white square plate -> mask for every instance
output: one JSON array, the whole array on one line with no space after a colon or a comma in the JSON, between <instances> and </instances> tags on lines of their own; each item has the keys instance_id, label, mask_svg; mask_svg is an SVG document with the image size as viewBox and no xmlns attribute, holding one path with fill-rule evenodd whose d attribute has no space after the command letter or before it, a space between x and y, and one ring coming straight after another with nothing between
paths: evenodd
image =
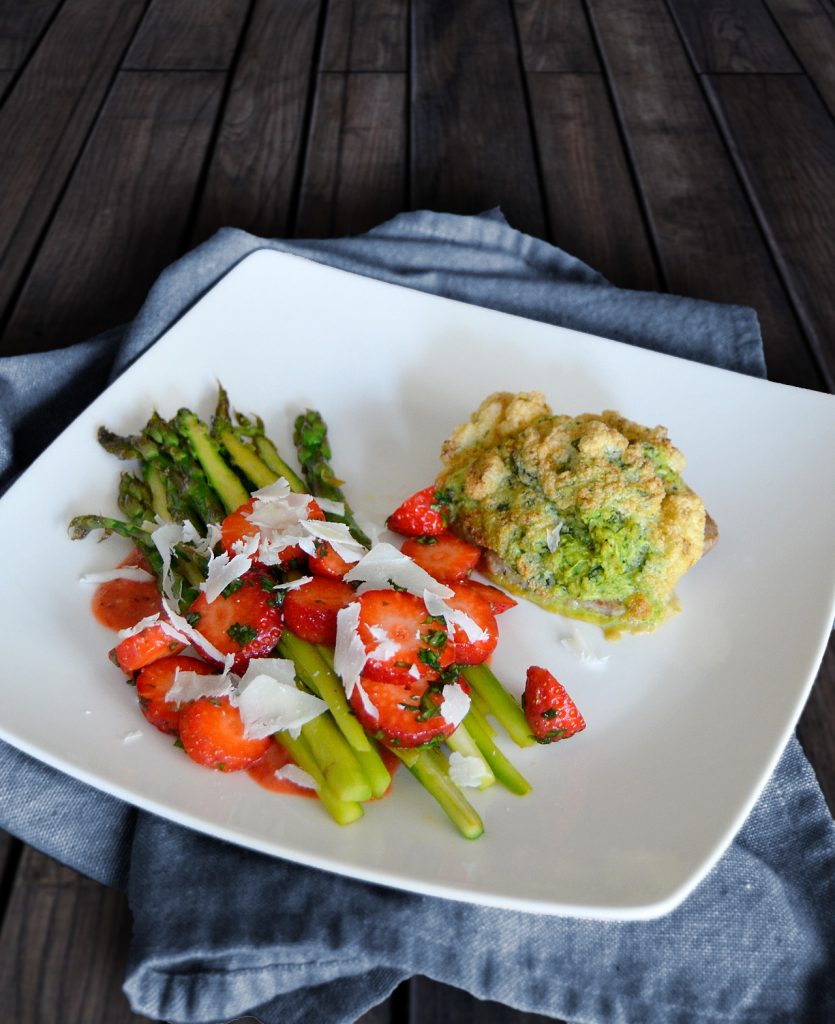
<instances>
[{"instance_id":1,"label":"white square plate","mask_svg":"<svg viewBox=\"0 0 835 1024\"><path fill-rule=\"evenodd\" d=\"M729 844L770 774L808 695L835 612L835 459L835 402L831 397L781 386L356 276L287 255L262 250L240 263L61 435L0 501L3 572L0 585L5 637L0 700L0 736L32 755L138 806L234 843L351 876L445 897L538 912L609 918L647 918L667 912L687 895ZM277 446L292 459L291 426L298 411L318 407L328 423L336 468L356 509L379 523L406 496L435 479L441 442L492 390L543 390L556 411L572 414L611 408L645 424L664 423L688 460L687 478L720 526L720 543L680 584L681 613L657 632L607 644L592 626L584 630L609 658L603 670L583 665L559 643L573 625L524 602L504 617L494 670L518 694L529 664L547 665L565 683L587 720L587 730L567 743L506 752L535 786L529 797L514 797L498 786L471 797L486 823L483 838L467 843L408 774L398 772L392 797L370 806L361 822L340 830L313 801L269 794L244 775L215 774L195 765L140 717L133 694L105 658L114 638L89 615L90 590L77 582L83 573L116 565L121 543L69 542L66 523L79 512L114 512L119 465L94 440L100 423L124 433L141 427L153 406L169 417L183 404L209 415L220 378L237 408L261 414Z\"/></svg>"}]
</instances>

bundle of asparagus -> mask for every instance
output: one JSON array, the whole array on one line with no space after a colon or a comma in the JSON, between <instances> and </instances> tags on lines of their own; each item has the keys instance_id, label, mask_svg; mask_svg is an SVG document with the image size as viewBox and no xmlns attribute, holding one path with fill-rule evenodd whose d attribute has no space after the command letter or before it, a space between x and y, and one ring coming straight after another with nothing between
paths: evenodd
<instances>
[{"instance_id":1,"label":"bundle of asparagus","mask_svg":"<svg viewBox=\"0 0 835 1024\"><path fill-rule=\"evenodd\" d=\"M169 422L154 412L139 434L123 438L102 427L98 441L119 459L136 463L135 469L121 473L117 500L124 519L93 515L78 516L70 523L70 536L76 540L96 531L123 536L135 545L156 577L161 592L176 603L166 607L170 618L184 616L211 638L212 611L204 593L208 566L219 547L223 524L251 505L254 493L284 479L292 492L321 499L326 520L344 524L356 542L370 549L371 541L358 522L333 471L326 425L317 411L309 411L296 420L294 438L302 475L289 466L265 432L262 419L232 412L225 389L219 387L217 405L209 424L185 407ZM525 794L531 787L500 750L488 714L497 721L519 747L535 742L523 711L485 664L448 666L446 671L465 678L473 700L462 722L450 733L418 746L404 745L381 732L369 736L346 697L343 681L335 671L333 647L298 636L281 621L280 601L300 571L292 557L260 571L260 586L275 632L268 635L271 652L259 648L247 625L237 639L245 656L234 665L238 672L250 656L263 657L269 653L292 662L297 687L324 700L328 709L296 730L282 730L274 736L295 763L314 780L321 803L337 823L347 824L361 817L365 801L383 796L392 780L381 751L383 746L396 756L440 806L463 836L476 839L484 831L480 816L450 776L449 762L440 748L441 739L455 755L479 761L479 787L499 781L515 794ZM116 648L116 662L130 675L143 666L132 659L138 646L143 649L138 661L171 654L170 636L163 635L158 645L147 629L123 652ZM191 523L165 559L151 535L164 523ZM429 706L425 716L437 715L437 707Z\"/></svg>"}]
</instances>

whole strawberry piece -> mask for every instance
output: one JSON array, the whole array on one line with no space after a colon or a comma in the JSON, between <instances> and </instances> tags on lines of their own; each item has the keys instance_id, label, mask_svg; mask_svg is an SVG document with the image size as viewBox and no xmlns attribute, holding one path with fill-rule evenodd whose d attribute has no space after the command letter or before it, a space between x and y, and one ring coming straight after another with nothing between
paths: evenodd
<instances>
[{"instance_id":1,"label":"whole strawberry piece","mask_svg":"<svg viewBox=\"0 0 835 1024\"><path fill-rule=\"evenodd\" d=\"M387 525L390 530L406 536L423 536L440 534L446 530L446 518L441 507L437 504L434 486L430 486L416 493L407 499L388 517Z\"/></svg>"},{"instance_id":2,"label":"whole strawberry piece","mask_svg":"<svg viewBox=\"0 0 835 1024\"><path fill-rule=\"evenodd\" d=\"M560 682L546 669L533 665L527 670L526 685L523 700L525 715L534 737L540 743L548 743L568 738L586 727L584 720L570 696Z\"/></svg>"}]
</instances>

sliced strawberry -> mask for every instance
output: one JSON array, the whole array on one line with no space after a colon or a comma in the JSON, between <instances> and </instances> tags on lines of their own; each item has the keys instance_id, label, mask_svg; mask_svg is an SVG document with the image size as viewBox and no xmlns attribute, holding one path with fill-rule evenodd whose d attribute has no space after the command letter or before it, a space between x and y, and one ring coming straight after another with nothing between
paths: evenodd
<instances>
[{"instance_id":1,"label":"sliced strawberry","mask_svg":"<svg viewBox=\"0 0 835 1024\"><path fill-rule=\"evenodd\" d=\"M261 571L250 570L210 604L202 592L189 608L188 617L196 629L221 653L235 655L233 670L237 675L243 672L250 659L268 656L279 640L282 628L280 613L276 606L272 579Z\"/></svg>"},{"instance_id":2,"label":"sliced strawberry","mask_svg":"<svg viewBox=\"0 0 835 1024\"><path fill-rule=\"evenodd\" d=\"M156 623L147 627L140 632L124 639L111 652L111 658L118 667L128 675L157 660L184 650L185 645L173 639L163 628L162 624Z\"/></svg>"},{"instance_id":3,"label":"sliced strawberry","mask_svg":"<svg viewBox=\"0 0 835 1024\"><path fill-rule=\"evenodd\" d=\"M316 555L308 556L308 564L309 570L313 575L332 578L341 580L352 566L352 563L345 561L329 543L320 541L316 546Z\"/></svg>"},{"instance_id":4,"label":"sliced strawberry","mask_svg":"<svg viewBox=\"0 0 835 1024\"><path fill-rule=\"evenodd\" d=\"M499 615L516 606L518 602L505 592L496 587L470 578L467 581L467 586L474 590L487 599L495 616Z\"/></svg>"},{"instance_id":5,"label":"sliced strawberry","mask_svg":"<svg viewBox=\"0 0 835 1024\"><path fill-rule=\"evenodd\" d=\"M448 532L431 537L409 538L401 545L401 551L432 575L436 579L444 581L465 579L477 565L481 555L481 549Z\"/></svg>"},{"instance_id":6,"label":"sliced strawberry","mask_svg":"<svg viewBox=\"0 0 835 1024\"><path fill-rule=\"evenodd\" d=\"M447 527L446 516L436 501L435 488L430 486L414 494L400 505L389 517L386 524L389 529L402 535L413 537L420 536L437 535L443 533Z\"/></svg>"},{"instance_id":7,"label":"sliced strawberry","mask_svg":"<svg viewBox=\"0 0 835 1024\"><path fill-rule=\"evenodd\" d=\"M225 518L221 524L221 545L226 553L231 556L235 555L234 544L242 544L259 532L257 527L246 517L252 512L255 501L254 497ZM278 556L280 563L285 564L295 559L304 559L304 553L298 545L291 545L282 550ZM307 512L307 517L311 519L325 519L324 514L316 501L311 499Z\"/></svg>"},{"instance_id":8,"label":"sliced strawberry","mask_svg":"<svg viewBox=\"0 0 835 1024\"><path fill-rule=\"evenodd\" d=\"M301 587L288 591L282 605L284 623L292 633L312 643L334 645L336 641L336 625L338 612L355 600L355 593L349 585L341 580L324 577L315 577Z\"/></svg>"},{"instance_id":9,"label":"sliced strawberry","mask_svg":"<svg viewBox=\"0 0 835 1024\"><path fill-rule=\"evenodd\" d=\"M244 728L238 709L231 705L228 698L208 698L204 697L186 706L180 713L180 740L186 752L191 759L205 766L222 771L238 771L249 767L265 753L272 741L272 736L261 739L247 739L244 735Z\"/></svg>"},{"instance_id":10,"label":"sliced strawberry","mask_svg":"<svg viewBox=\"0 0 835 1024\"><path fill-rule=\"evenodd\" d=\"M117 631L129 628L139 621L161 610L161 602L159 590L155 581L138 581L121 578L108 581L97 586L92 602L93 613L98 622L107 628ZM148 563L141 553L135 550L120 563L120 567L127 566L135 566L149 571Z\"/></svg>"},{"instance_id":11,"label":"sliced strawberry","mask_svg":"<svg viewBox=\"0 0 835 1024\"><path fill-rule=\"evenodd\" d=\"M548 743L567 738L584 729L585 722L573 701L561 683L546 669L536 666L528 668L523 703L526 719L536 740L541 743Z\"/></svg>"},{"instance_id":12,"label":"sliced strawberry","mask_svg":"<svg viewBox=\"0 0 835 1024\"><path fill-rule=\"evenodd\" d=\"M489 602L469 582L447 583L454 593L452 597L444 599L445 603L454 610L464 613L472 621L473 627L469 632L456 623L453 632L454 650L454 662L463 665L474 665L481 664L494 652L498 639L498 626Z\"/></svg>"},{"instance_id":13,"label":"sliced strawberry","mask_svg":"<svg viewBox=\"0 0 835 1024\"><path fill-rule=\"evenodd\" d=\"M180 709L174 704L166 701L166 696L174 682L177 670L195 672L199 674L212 674L213 669L204 662L188 656L170 656L153 662L140 671L136 680L136 689L141 711L147 720L157 728L166 733L177 734L179 725Z\"/></svg>"},{"instance_id":14,"label":"sliced strawberry","mask_svg":"<svg viewBox=\"0 0 835 1024\"><path fill-rule=\"evenodd\" d=\"M358 632L369 656L364 669L364 675L381 681L398 682L405 686L419 685L420 681L435 679L441 670L452 663L453 647L443 622L430 616L422 599L410 593L391 590L367 591L359 597L360 609Z\"/></svg>"},{"instance_id":15,"label":"sliced strawberry","mask_svg":"<svg viewBox=\"0 0 835 1024\"><path fill-rule=\"evenodd\" d=\"M362 677L359 684L377 713L376 717L363 699L358 687L354 688L350 700L351 705L364 728L387 743L403 747L414 747L428 743L437 738L450 735L455 727L442 718L438 710L442 702L440 689L425 680L416 687L395 682L388 682Z\"/></svg>"}]
</instances>

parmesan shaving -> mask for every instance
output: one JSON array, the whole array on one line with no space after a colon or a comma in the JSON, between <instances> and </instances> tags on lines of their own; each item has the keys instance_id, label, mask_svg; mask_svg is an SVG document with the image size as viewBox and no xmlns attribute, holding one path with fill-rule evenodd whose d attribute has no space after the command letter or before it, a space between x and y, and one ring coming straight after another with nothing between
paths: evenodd
<instances>
[{"instance_id":1,"label":"parmesan shaving","mask_svg":"<svg viewBox=\"0 0 835 1024\"><path fill-rule=\"evenodd\" d=\"M546 544L550 553L555 553L558 547L560 535L563 525L562 521L559 521L554 528L550 529L546 532Z\"/></svg>"},{"instance_id":2,"label":"parmesan shaving","mask_svg":"<svg viewBox=\"0 0 835 1024\"><path fill-rule=\"evenodd\" d=\"M184 642L193 644L198 650L214 661L224 666L224 673L229 673L234 662L234 654L224 655L183 617L173 610L164 596L162 602L163 608L173 627L181 636ZM164 628L168 623L162 623Z\"/></svg>"},{"instance_id":3,"label":"parmesan shaving","mask_svg":"<svg viewBox=\"0 0 835 1024\"><path fill-rule=\"evenodd\" d=\"M365 647L357 631L359 621L360 607L359 602L353 602L338 611L335 649L334 654L334 670L341 678L346 694L350 699L354 688L358 683L367 658Z\"/></svg>"},{"instance_id":4,"label":"parmesan shaving","mask_svg":"<svg viewBox=\"0 0 835 1024\"><path fill-rule=\"evenodd\" d=\"M389 589L392 584L420 597L427 591L444 599L453 596L453 591L437 581L427 572L388 542L382 542L377 544L348 571L344 578L348 582L363 581L357 592L361 594L369 590Z\"/></svg>"},{"instance_id":5,"label":"parmesan shaving","mask_svg":"<svg viewBox=\"0 0 835 1024\"><path fill-rule=\"evenodd\" d=\"M488 776L488 772L483 761L479 757L463 755L454 750L449 756L449 775L452 781L460 787L478 788Z\"/></svg>"},{"instance_id":6,"label":"parmesan shaving","mask_svg":"<svg viewBox=\"0 0 835 1024\"><path fill-rule=\"evenodd\" d=\"M580 630L575 625L571 634L560 638L561 645L579 659L582 663L594 668L603 668L608 660L609 655L601 655L594 650Z\"/></svg>"},{"instance_id":7,"label":"parmesan shaving","mask_svg":"<svg viewBox=\"0 0 835 1024\"><path fill-rule=\"evenodd\" d=\"M363 707L367 714L376 721L379 720L379 712L377 708L373 703L360 682L358 680L355 685Z\"/></svg>"},{"instance_id":8,"label":"parmesan shaving","mask_svg":"<svg viewBox=\"0 0 835 1024\"><path fill-rule=\"evenodd\" d=\"M459 726L470 710L470 697L457 682L444 685L442 692L442 702L440 706L441 717L455 728Z\"/></svg>"},{"instance_id":9,"label":"parmesan shaving","mask_svg":"<svg viewBox=\"0 0 835 1024\"><path fill-rule=\"evenodd\" d=\"M341 502L321 497L316 497L316 502L320 508L324 513L339 516L345 516L345 504Z\"/></svg>"},{"instance_id":10,"label":"parmesan shaving","mask_svg":"<svg viewBox=\"0 0 835 1024\"><path fill-rule=\"evenodd\" d=\"M175 673L173 682L165 697L165 702L173 704L186 704L205 697L218 699L232 695L234 678L230 675L203 674L178 668Z\"/></svg>"},{"instance_id":11,"label":"parmesan shaving","mask_svg":"<svg viewBox=\"0 0 835 1024\"><path fill-rule=\"evenodd\" d=\"M289 763L274 772L275 777L280 780L287 781L301 788L317 791L319 787L315 779L307 772L294 763Z\"/></svg>"},{"instance_id":12,"label":"parmesan shaving","mask_svg":"<svg viewBox=\"0 0 835 1024\"><path fill-rule=\"evenodd\" d=\"M329 522L325 520L307 520L301 521L300 526L309 536L304 537L298 542L307 555L316 555L316 540L328 542L343 560L350 563L356 563L362 558L366 550L362 544L355 540L346 524Z\"/></svg>"},{"instance_id":13,"label":"parmesan shaving","mask_svg":"<svg viewBox=\"0 0 835 1024\"><path fill-rule=\"evenodd\" d=\"M200 590L204 592L207 602L211 603L216 600L227 586L244 575L252 567L253 557L259 548L259 538L257 534L236 542L232 545L236 553L231 559L226 551L217 556L210 554L207 570L207 579L200 584Z\"/></svg>"},{"instance_id":14,"label":"parmesan shaving","mask_svg":"<svg viewBox=\"0 0 835 1024\"><path fill-rule=\"evenodd\" d=\"M305 576L294 580L276 584L273 589L278 590L289 591L297 589L312 581L314 577L310 576Z\"/></svg>"},{"instance_id":15,"label":"parmesan shaving","mask_svg":"<svg viewBox=\"0 0 835 1024\"><path fill-rule=\"evenodd\" d=\"M477 624L467 613L450 607L434 594L426 591L423 596L429 615L443 617L449 629L459 627L465 635L468 641L472 643L479 643L489 639L490 635Z\"/></svg>"},{"instance_id":16,"label":"parmesan shaving","mask_svg":"<svg viewBox=\"0 0 835 1024\"><path fill-rule=\"evenodd\" d=\"M297 737L302 726L327 710L327 705L322 699L297 688L295 681L295 668L292 662L281 659L256 659L263 664L266 660L272 662L269 673L248 668L237 689L236 703L244 726L244 737L251 739L261 739L281 731L289 731L292 736Z\"/></svg>"},{"instance_id":17,"label":"parmesan shaving","mask_svg":"<svg viewBox=\"0 0 835 1024\"><path fill-rule=\"evenodd\" d=\"M109 570L84 574L79 581L84 584L100 584L118 580L125 580L133 582L152 582L156 579L150 572L138 566L128 565Z\"/></svg>"}]
</instances>

